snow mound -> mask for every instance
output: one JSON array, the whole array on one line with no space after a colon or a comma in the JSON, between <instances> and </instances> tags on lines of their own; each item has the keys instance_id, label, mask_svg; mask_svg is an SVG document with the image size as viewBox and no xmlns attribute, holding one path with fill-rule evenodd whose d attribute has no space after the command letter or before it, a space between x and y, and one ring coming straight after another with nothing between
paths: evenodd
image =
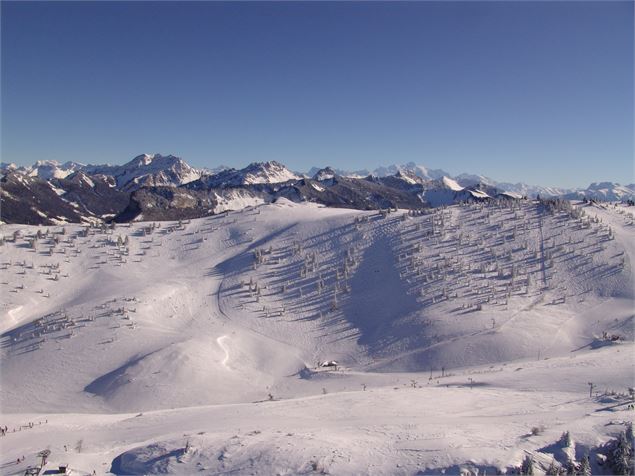
<instances>
[{"instance_id":1,"label":"snow mound","mask_svg":"<svg viewBox=\"0 0 635 476\"><path fill-rule=\"evenodd\" d=\"M238 335L234 333L207 340L193 339L169 345L152 353L134 358L122 366L98 378L88 385L85 390L103 398L110 407L116 410L137 411L187 405L213 404L235 402L238 395L243 402L260 398L276 379L297 373L305 365L299 358L293 358L293 352L281 345L273 345L261 337L249 337L244 334Z\"/></svg>"}]
</instances>

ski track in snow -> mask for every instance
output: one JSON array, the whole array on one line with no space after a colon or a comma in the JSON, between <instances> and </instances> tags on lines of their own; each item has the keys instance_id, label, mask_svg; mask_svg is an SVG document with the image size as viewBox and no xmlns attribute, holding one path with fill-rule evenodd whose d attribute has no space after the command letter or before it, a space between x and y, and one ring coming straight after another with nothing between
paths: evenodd
<instances>
[{"instance_id":1,"label":"ski track in snow","mask_svg":"<svg viewBox=\"0 0 635 476\"><path fill-rule=\"evenodd\" d=\"M225 355L222 361L221 362L222 365L228 369L230 369L228 365L227 365L229 358L229 349L224 345L223 341L229 339L228 335L224 335L217 338L217 343L222 350L224 351Z\"/></svg>"}]
</instances>

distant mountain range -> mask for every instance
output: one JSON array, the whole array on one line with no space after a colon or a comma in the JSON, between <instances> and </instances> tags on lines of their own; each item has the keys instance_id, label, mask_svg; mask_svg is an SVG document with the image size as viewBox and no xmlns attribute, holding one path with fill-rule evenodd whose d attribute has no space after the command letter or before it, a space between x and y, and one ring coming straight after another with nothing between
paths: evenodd
<instances>
[{"instance_id":1,"label":"distant mountain range","mask_svg":"<svg viewBox=\"0 0 635 476\"><path fill-rule=\"evenodd\" d=\"M240 170L223 166L214 169L196 169L174 155L143 154L122 165L86 165L74 162L39 161L29 167L19 167L13 164L0 163L1 201L2 222L52 225L59 223L173 219L192 218L274 201L281 197L296 201L313 201L327 206L363 209L377 209L395 207L412 209L497 198L513 199L557 196L570 199L590 199L606 201L626 201L635 197L635 184L623 185L610 182L594 183L587 188L574 190L517 184L501 183L480 175L461 174L454 177L441 169L431 169L412 163L355 171L313 167L308 173L293 172L278 162L253 163Z\"/></svg>"},{"instance_id":2,"label":"distant mountain range","mask_svg":"<svg viewBox=\"0 0 635 476\"><path fill-rule=\"evenodd\" d=\"M195 169L180 158L171 155L165 156L158 154L143 154L134 158L129 162L123 165L86 165L73 162L68 162L61 164L55 161L39 161L30 167L18 167L13 164L0 163L0 169L3 174L8 171L32 177L38 177L45 180L64 179L80 171L89 176L108 176L114 178L117 189L130 191L146 186L178 186L199 179L205 171Z\"/></svg>"},{"instance_id":3,"label":"distant mountain range","mask_svg":"<svg viewBox=\"0 0 635 476\"><path fill-rule=\"evenodd\" d=\"M454 177L447 172L441 169L429 169L424 166L411 162L400 165L381 166L371 171L365 169L363 170L351 171L339 169L334 169L335 173L342 176L362 178L371 175L379 177L383 177L396 174L401 171L405 171L425 180L433 180L445 177L452 178L463 187L467 187L482 184L489 186L498 188L500 190L515 193L532 198L534 198L538 195L545 196L561 196L572 192L575 190L563 188L547 187L535 185L530 185L523 183L510 183L498 182L486 176L463 173ZM308 175L312 176L320 169L315 167L309 170Z\"/></svg>"}]
</instances>

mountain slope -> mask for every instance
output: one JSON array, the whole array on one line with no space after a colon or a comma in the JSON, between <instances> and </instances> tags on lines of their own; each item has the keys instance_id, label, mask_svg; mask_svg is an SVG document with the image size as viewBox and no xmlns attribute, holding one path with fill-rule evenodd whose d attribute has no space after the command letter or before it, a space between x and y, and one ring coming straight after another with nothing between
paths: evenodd
<instances>
[{"instance_id":1,"label":"mountain slope","mask_svg":"<svg viewBox=\"0 0 635 476\"><path fill-rule=\"evenodd\" d=\"M49 448L51 464L70 463L74 473L154 474L231 473L438 474L516 472L526 454L534 457L537 474L554 462L565 468L591 453L595 474L605 474L599 463L605 443L616 437L629 419L627 388L632 385L634 216L628 207L590 205L575 208L565 201L485 201L410 212L363 211L292 202L281 197L275 203L193 220L88 226L68 225L47 228L4 224L2 231L3 300L0 304L1 415L10 432L3 438L4 473L23 474L42 448ZM558 443L564 431L571 431L571 448ZM337 360L337 370L317 364Z\"/></svg>"},{"instance_id":2,"label":"mountain slope","mask_svg":"<svg viewBox=\"0 0 635 476\"><path fill-rule=\"evenodd\" d=\"M430 368L455 368L535 357L537 351L553 358L589 344L605 330L632 341L628 325L633 297L631 258L632 246L620 237L633 235L631 228L618 226L621 215L611 219L611 227L558 205L515 202L455 206L422 214L382 214L293 203L280 198L276 204L179 223L116 225L114 229L67 226L64 236L58 230L38 239L34 228L11 226L4 231L9 238L15 228L23 230L16 242L8 240L1 252L10 260L3 325L3 400L5 407L43 409L73 401L85 408L141 409L146 401L145 384L154 389L152 408L231 401L232 392L196 392L197 380L181 383L181 392L156 387L166 375L154 373L175 359L184 363L165 373L184 379L180 372L202 372L197 363L207 355L216 362L225 347L235 360L232 378L263 381L258 391L289 386L286 376L315 366L316 360L337 359L343 366L359 370L424 371ZM293 361L266 364L269 345L289 346ZM64 386L42 380L37 367L54 377L70 366L75 370ZM36 383L37 378L45 393L17 398ZM86 349L109 349L86 357ZM589 214L609 212L589 208ZM26 245L35 238L35 249Z\"/></svg>"},{"instance_id":3,"label":"mountain slope","mask_svg":"<svg viewBox=\"0 0 635 476\"><path fill-rule=\"evenodd\" d=\"M1 203L1 220L6 223L40 224L49 225L68 222L81 222L88 218L82 214L78 205L67 201L60 197L64 192L54 188L51 183L39 178L16 173L9 173L0 179L1 187L0 191Z\"/></svg>"}]
</instances>

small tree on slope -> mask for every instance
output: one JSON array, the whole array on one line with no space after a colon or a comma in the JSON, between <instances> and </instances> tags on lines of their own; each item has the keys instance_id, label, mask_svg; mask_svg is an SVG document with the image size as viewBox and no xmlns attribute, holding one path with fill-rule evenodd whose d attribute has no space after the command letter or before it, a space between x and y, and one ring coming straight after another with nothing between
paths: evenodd
<instances>
[{"instance_id":1,"label":"small tree on slope","mask_svg":"<svg viewBox=\"0 0 635 476\"><path fill-rule=\"evenodd\" d=\"M582 458L580 465L580 467L577 474L581 476L591 476L591 469L590 464L589 457L590 456L586 455Z\"/></svg>"},{"instance_id":2,"label":"small tree on slope","mask_svg":"<svg viewBox=\"0 0 635 476\"><path fill-rule=\"evenodd\" d=\"M534 466L532 457L528 455L526 455L523 461L521 466L520 473L522 475L534 475Z\"/></svg>"},{"instance_id":3,"label":"small tree on slope","mask_svg":"<svg viewBox=\"0 0 635 476\"><path fill-rule=\"evenodd\" d=\"M609 452L609 462L616 475L631 475L635 474L635 455L632 428L632 423L626 432L622 432L617 439Z\"/></svg>"}]
</instances>

